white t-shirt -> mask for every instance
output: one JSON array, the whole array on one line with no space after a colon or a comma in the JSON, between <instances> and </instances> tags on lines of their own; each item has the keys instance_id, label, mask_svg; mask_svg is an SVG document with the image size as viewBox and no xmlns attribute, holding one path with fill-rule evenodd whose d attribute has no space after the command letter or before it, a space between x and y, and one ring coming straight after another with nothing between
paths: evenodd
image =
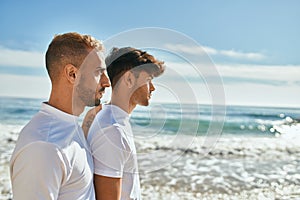
<instances>
[{"instance_id":1,"label":"white t-shirt","mask_svg":"<svg viewBox=\"0 0 300 200\"><path fill-rule=\"evenodd\" d=\"M63 200L95 200L95 195L93 181L93 160L82 130L78 123L78 117L65 113L43 102L40 110L23 129L20 134L10 162L10 168L13 196L14 200L31 200L35 199L52 200L56 199Z\"/></svg>"},{"instance_id":2,"label":"white t-shirt","mask_svg":"<svg viewBox=\"0 0 300 200\"><path fill-rule=\"evenodd\" d=\"M122 178L122 185L121 198L122 200L135 199L141 199L139 178L137 161L136 148L134 143L133 136L128 114L119 107L112 105L104 105L102 110L97 115L89 131L88 139L94 160L94 173L98 175L115 178Z\"/></svg>"}]
</instances>

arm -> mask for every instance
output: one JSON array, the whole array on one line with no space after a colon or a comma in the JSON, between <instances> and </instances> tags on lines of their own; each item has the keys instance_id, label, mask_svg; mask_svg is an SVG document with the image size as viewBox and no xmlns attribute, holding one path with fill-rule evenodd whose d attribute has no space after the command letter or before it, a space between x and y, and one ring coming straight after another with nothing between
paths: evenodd
<instances>
[{"instance_id":1,"label":"arm","mask_svg":"<svg viewBox=\"0 0 300 200\"><path fill-rule=\"evenodd\" d=\"M100 103L100 105L93 108L89 110L85 116L83 121L82 124L82 128L85 136L87 139L88 132L91 125L97 113L102 109L102 105Z\"/></svg>"},{"instance_id":2,"label":"arm","mask_svg":"<svg viewBox=\"0 0 300 200\"><path fill-rule=\"evenodd\" d=\"M96 134L92 134L93 137L91 138L90 145L94 160L94 182L95 186L96 196L98 200L107 199L119 200L121 196L122 186L122 179L123 175L124 167L130 155L130 150L128 145L122 134L121 130L114 126L102 129Z\"/></svg>"},{"instance_id":3,"label":"arm","mask_svg":"<svg viewBox=\"0 0 300 200\"><path fill-rule=\"evenodd\" d=\"M11 164L11 178L13 194L15 200L24 200L37 199L54 200L58 198L59 191L65 175L64 172L64 166L60 152L56 149L54 145L48 144L41 142L37 142L29 145L19 152L13 160Z\"/></svg>"},{"instance_id":4,"label":"arm","mask_svg":"<svg viewBox=\"0 0 300 200\"><path fill-rule=\"evenodd\" d=\"M107 177L99 175L94 175L94 182L96 197L97 200L119 200L121 196L121 191L122 179L120 178L115 178Z\"/></svg>"}]
</instances>

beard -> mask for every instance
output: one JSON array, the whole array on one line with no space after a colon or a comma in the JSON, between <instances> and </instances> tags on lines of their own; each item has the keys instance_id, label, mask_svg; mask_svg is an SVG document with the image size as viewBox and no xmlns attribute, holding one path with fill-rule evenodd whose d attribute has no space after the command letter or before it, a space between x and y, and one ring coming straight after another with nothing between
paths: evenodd
<instances>
[{"instance_id":1,"label":"beard","mask_svg":"<svg viewBox=\"0 0 300 200\"><path fill-rule=\"evenodd\" d=\"M94 90L87 88L83 85L78 85L76 89L79 99L85 106L87 106L91 107L100 105L101 102L99 97L98 99L96 96L96 90Z\"/></svg>"},{"instance_id":2,"label":"beard","mask_svg":"<svg viewBox=\"0 0 300 200\"><path fill-rule=\"evenodd\" d=\"M130 99L131 102L133 102L138 105L143 106L148 106L149 104L149 100L148 96L149 96L148 92L143 90L143 88L139 88L135 90L132 95Z\"/></svg>"},{"instance_id":3,"label":"beard","mask_svg":"<svg viewBox=\"0 0 300 200\"><path fill-rule=\"evenodd\" d=\"M95 101L94 106L98 106L102 103L101 102L100 98L96 98L95 96Z\"/></svg>"}]
</instances>

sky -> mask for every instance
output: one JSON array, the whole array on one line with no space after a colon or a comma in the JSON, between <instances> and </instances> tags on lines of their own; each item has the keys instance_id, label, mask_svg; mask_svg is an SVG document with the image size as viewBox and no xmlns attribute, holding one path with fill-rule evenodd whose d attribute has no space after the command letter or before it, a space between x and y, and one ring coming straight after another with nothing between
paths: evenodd
<instances>
[{"instance_id":1,"label":"sky","mask_svg":"<svg viewBox=\"0 0 300 200\"><path fill-rule=\"evenodd\" d=\"M51 89L44 62L44 55L50 42L55 34L73 31L91 35L107 44L108 51L112 45L133 46L144 49L154 54L158 58L164 60L167 67L165 74L153 81L158 85L153 97L153 101L161 102L194 103L240 105L300 107L300 1L294 0L281 1L277 0L221 1L211 0L207 1L195 0L180 2L167 0L163 1L156 0L152 1L76 1L18 1L0 0L0 96L48 98ZM105 98L109 99L109 90ZM122 43L118 42L122 37ZM143 37L139 31L143 32Z\"/></svg>"}]
</instances>

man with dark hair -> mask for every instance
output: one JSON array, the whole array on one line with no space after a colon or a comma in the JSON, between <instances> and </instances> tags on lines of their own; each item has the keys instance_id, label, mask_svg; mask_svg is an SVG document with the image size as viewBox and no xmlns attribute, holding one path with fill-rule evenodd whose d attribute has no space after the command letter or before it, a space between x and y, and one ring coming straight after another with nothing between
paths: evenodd
<instances>
[{"instance_id":1,"label":"man with dark hair","mask_svg":"<svg viewBox=\"0 0 300 200\"><path fill-rule=\"evenodd\" d=\"M67 200L74 199L78 200L95 199L95 195L93 183L93 167L92 156L82 130L78 123L78 117L83 111L86 106L100 105L100 100L106 87L110 86L108 78L104 72L106 69L104 60L102 55L103 47L101 43L89 35L83 35L76 33L67 33L55 36L50 44L46 53L46 66L52 85L50 97L48 102L42 103L41 109L23 129L20 134L10 162L10 168L13 196L14 200L53 199Z\"/></svg>"},{"instance_id":2,"label":"man with dark hair","mask_svg":"<svg viewBox=\"0 0 300 200\"><path fill-rule=\"evenodd\" d=\"M94 180L96 195L97 199L113 200L126 199L141 199L136 150L133 138L132 130L129 121L129 115L137 105L148 106L151 95L155 88L152 82L153 77L159 76L164 70L163 62L157 60L151 55L146 52L133 48L127 47L119 49L114 48L109 56L106 58L107 70L112 86L112 90L111 101L108 105L104 105L102 109L97 115L90 129L87 139L90 145L94 161Z\"/></svg>"}]
</instances>

